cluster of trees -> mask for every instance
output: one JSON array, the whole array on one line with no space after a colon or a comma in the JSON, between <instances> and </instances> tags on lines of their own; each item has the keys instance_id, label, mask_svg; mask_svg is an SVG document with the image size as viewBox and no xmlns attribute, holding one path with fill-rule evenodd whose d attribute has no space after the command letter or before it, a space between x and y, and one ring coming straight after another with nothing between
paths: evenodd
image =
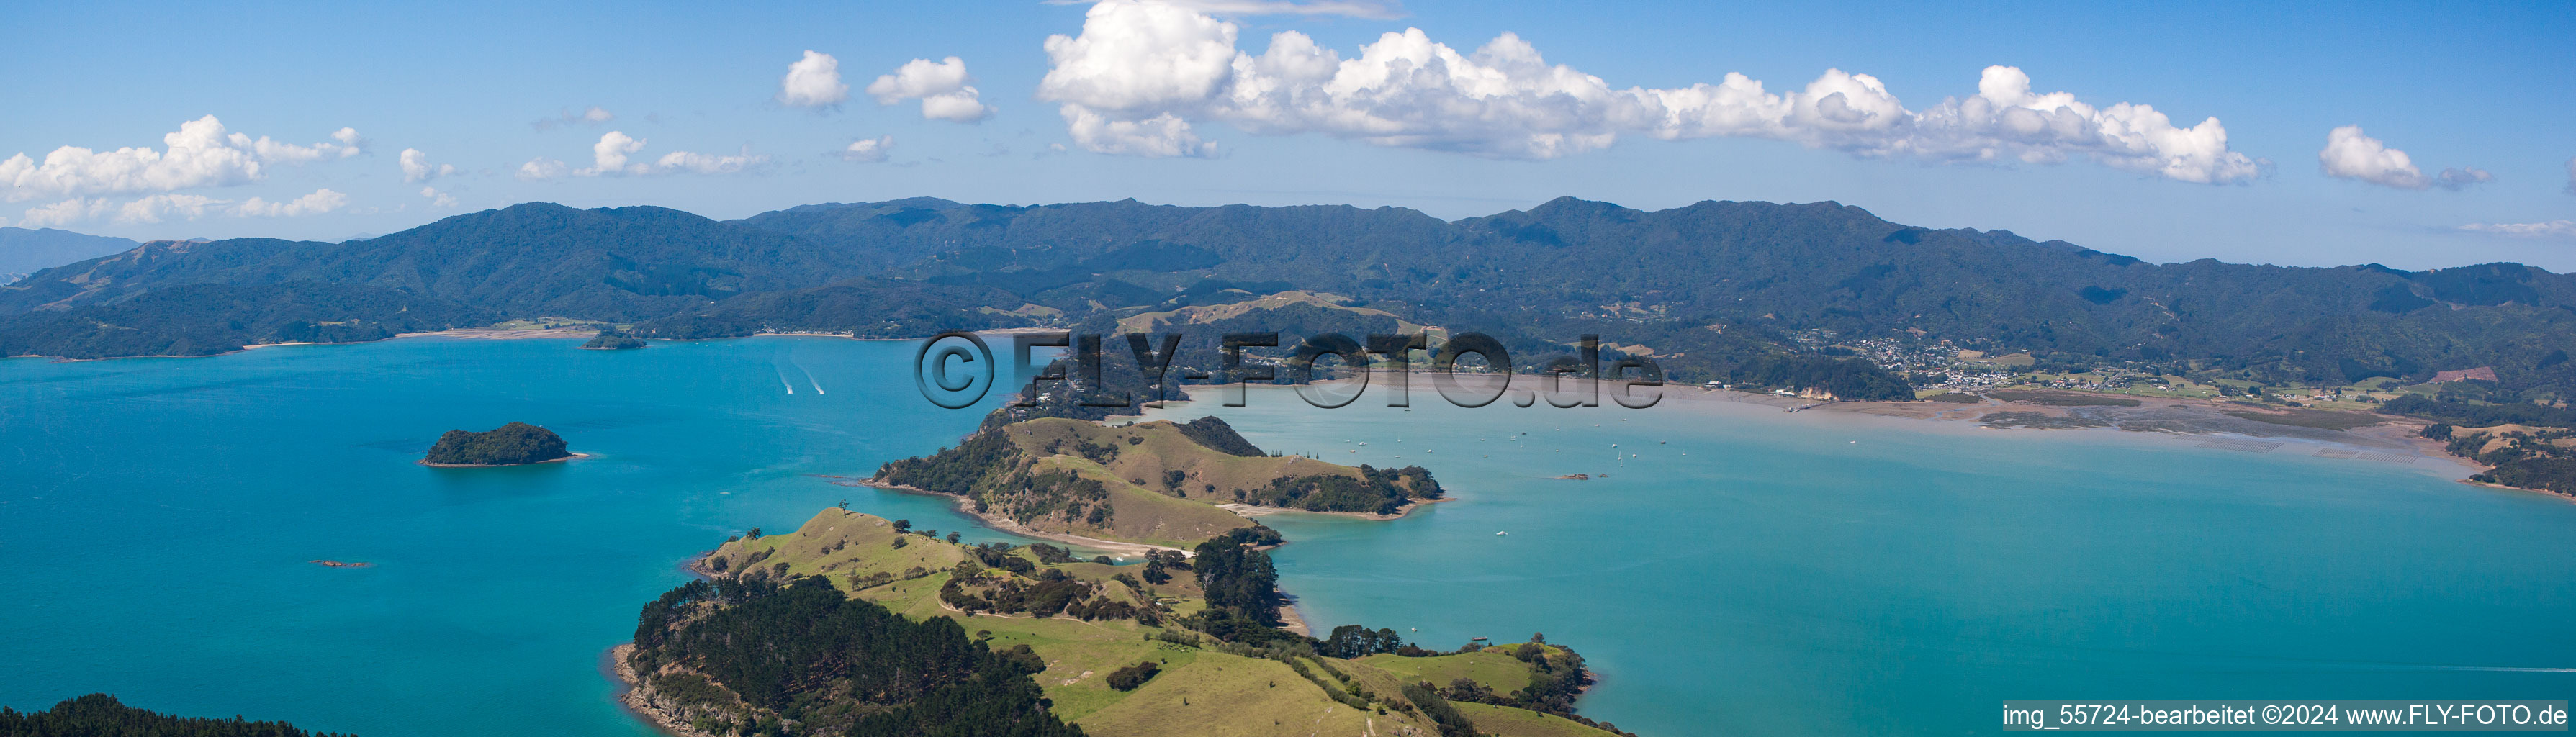
<instances>
[{"instance_id":1,"label":"cluster of trees","mask_svg":"<svg viewBox=\"0 0 2576 737\"><path fill-rule=\"evenodd\" d=\"M2379 411L2436 420L2424 430L2424 437L2446 441L2446 451L2492 467L2489 471L2471 476L2474 481L2576 496L2576 450L2560 446L2557 441L2576 436L2576 412L2564 404L2546 405L2516 401L2477 403L2455 398L2430 398L2411 394L2386 402ZM2526 426L2533 429L2500 433L2461 433L2453 426L2486 427L2509 424ZM2489 449L2499 439L2504 444Z\"/></svg>"},{"instance_id":2,"label":"cluster of trees","mask_svg":"<svg viewBox=\"0 0 2576 737\"><path fill-rule=\"evenodd\" d=\"M1559 715L1610 731L1617 731L1614 726L1580 717L1573 712L1574 700L1592 680L1581 656L1570 648L1544 643L1544 634L1534 634L1531 641L1511 646L1511 656L1530 666L1531 676L1528 685L1507 693L1500 693L1472 679L1458 678L1440 692L1448 699L1514 707Z\"/></svg>"},{"instance_id":3,"label":"cluster of trees","mask_svg":"<svg viewBox=\"0 0 2576 737\"><path fill-rule=\"evenodd\" d=\"M1848 359L1809 354L1766 356L1739 364L1726 373L1729 383L1786 388L1799 391L1818 390L1845 401L1912 400L1914 395L1913 389L1904 379L1864 359Z\"/></svg>"},{"instance_id":4,"label":"cluster of trees","mask_svg":"<svg viewBox=\"0 0 2576 737\"><path fill-rule=\"evenodd\" d=\"M915 622L865 600L852 599L821 578L801 576L781 583L763 578L732 577L690 583L667 593L642 610L630 663L660 704L716 735L867 735L967 734L1018 737L1078 737L1082 731L1055 718L1032 675L1043 670L1044 663L1024 645L998 652L969 637L955 621L944 617Z\"/></svg>"},{"instance_id":5,"label":"cluster of trees","mask_svg":"<svg viewBox=\"0 0 2576 737\"><path fill-rule=\"evenodd\" d=\"M600 350L622 350L643 348L647 345L644 341L612 329L613 330L601 330L595 337L583 344L580 348Z\"/></svg>"},{"instance_id":6,"label":"cluster of trees","mask_svg":"<svg viewBox=\"0 0 2576 737\"><path fill-rule=\"evenodd\" d=\"M124 705L112 695L95 693L58 702L51 708L43 711L23 712L0 706L0 737L78 737L94 735L120 737L349 737L338 733L310 732L283 721L247 721L238 716L228 719L182 717Z\"/></svg>"},{"instance_id":7,"label":"cluster of trees","mask_svg":"<svg viewBox=\"0 0 2576 737\"><path fill-rule=\"evenodd\" d=\"M1043 564L1059 564L1075 562L1076 558L1070 550L1049 544L1041 542L1029 544L1026 548Z\"/></svg>"},{"instance_id":8,"label":"cluster of trees","mask_svg":"<svg viewBox=\"0 0 2576 737\"><path fill-rule=\"evenodd\" d=\"M971 562L962 563L939 593L943 602L964 612L1022 613L1041 618L1065 614L1087 621L1106 619L1134 619L1149 625L1161 622L1161 614L1153 607L1141 607L1106 595L1097 584L1076 579L1058 568L1047 568L1028 581L1012 576L986 576L983 568Z\"/></svg>"},{"instance_id":9,"label":"cluster of trees","mask_svg":"<svg viewBox=\"0 0 2576 737\"><path fill-rule=\"evenodd\" d=\"M928 492L972 498L977 483L996 470L1010 464L1019 450L1003 433L987 429L968 436L958 444L929 455L895 460L881 466L874 479L881 483L912 487Z\"/></svg>"},{"instance_id":10,"label":"cluster of trees","mask_svg":"<svg viewBox=\"0 0 2576 737\"><path fill-rule=\"evenodd\" d=\"M571 456L564 439L551 431L539 426L514 421L490 431L478 432L451 430L443 434L426 453L424 461L434 464L465 465L510 465L536 463Z\"/></svg>"},{"instance_id":11,"label":"cluster of trees","mask_svg":"<svg viewBox=\"0 0 2576 737\"><path fill-rule=\"evenodd\" d=\"M1207 416L1177 425L1180 432L1201 446L1232 455L1247 457L1260 457L1266 455L1262 450L1244 438L1222 419L1214 416Z\"/></svg>"},{"instance_id":12,"label":"cluster of trees","mask_svg":"<svg viewBox=\"0 0 2576 737\"><path fill-rule=\"evenodd\" d=\"M1401 686L1401 694L1426 716L1430 717L1438 727L1441 737L1475 737L1479 734L1472 721L1459 712L1433 688L1426 683L1412 683Z\"/></svg>"},{"instance_id":13,"label":"cluster of trees","mask_svg":"<svg viewBox=\"0 0 2576 737\"><path fill-rule=\"evenodd\" d=\"M1045 618L1062 613L1087 621L1103 619L1133 619L1149 624L1159 623L1162 611L1152 605L1140 606L1109 596L1098 584L1080 580L1052 565L1078 562L1068 550L1039 542L1026 547L1039 561L1035 563L1013 552L1018 549L1010 543L993 542L962 546L970 558L954 568L951 579L943 585L940 596L946 604L966 612L1024 613ZM997 570L1017 575L995 575L988 572Z\"/></svg>"},{"instance_id":14,"label":"cluster of trees","mask_svg":"<svg viewBox=\"0 0 2576 737\"><path fill-rule=\"evenodd\" d=\"M1061 513L1067 521L1104 527L1116 518L1107 488L1100 482L1070 471L1034 471L1031 462L999 427L986 427L953 446L927 456L895 460L879 468L875 481L972 499L978 513L996 510L1022 524ZM1109 450L1114 455L1113 446L1092 446Z\"/></svg>"},{"instance_id":15,"label":"cluster of trees","mask_svg":"<svg viewBox=\"0 0 2576 737\"><path fill-rule=\"evenodd\" d=\"M2406 394L2385 402L2376 410L2382 413L2412 416L2452 425L2471 427L2483 427L2507 424L2576 428L2576 411L2563 403L2544 405L2526 401L2473 402L2455 398L2451 399L2431 398L2415 394Z\"/></svg>"},{"instance_id":16,"label":"cluster of trees","mask_svg":"<svg viewBox=\"0 0 2576 737\"><path fill-rule=\"evenodd\" d=\"M1222 610L1266 626L1277 626L1280 622L1278 610L1283 601L1277 589L1277 574L1269 555L1265 552L1242 544L1229 537L1213 538L1198 545L1189 561L1210 610Z\"/></svg>"},{"instance_id":17,"label":"cluster of trees","mask_svg":"<svg viewBox=\"0 0 2576 737\"><path fill-rule=\"evenodd\" d=\"M1167 583L1173 578L1168 571L1176 569L1181 570L1189 570L1191 566L1186 557L1175 551L1156 549L1146 552L1146 561L1139 574L1145 583L1157 585Z\"/></svg>"},{"instance_id":18,"label":"cluster of trees","mask_svg":"<svg viewBox=\"0 0 2576 737\"><path fill-rule=\"evenodd\" d=\"M1362 464L1360 477L1324 474L1274 478L1264 487L1236 491L1237 500L1250 504L1320 511L1359 512L1392 514L1414 500L1439 500L1443 491L1427 470L1417 465L1396 469L1379 469Z\"/></svg>"},{"instance_id":19,"label":"cluster of trees","mask_svg":"<svg viewBox=\"0 0 2576 737\"><path fill-rule=\"evenodd\" d=\"M1342 625L1334 629L1327 638L1320 640L1316 648L1319 653L1331 657L1350 659L1383 653L1396 653L1412 646L1403 640L1400 635L1390 628L1383 628L1373 631L1361 625Z\"/></svg>"},{"instance_id":20,"label":"cluster of trees","mask_svg":"<svg viewBox=\"0 0 2576 737\"><path fill-rule=\"evenodd\" d=\"M1113 671L1107 676L1106 683L1114 689L1121 691L1131 691L1139 687L1159 673L1159 665L1152 661L1143 661Z\"/></svg>"}]
</instances>

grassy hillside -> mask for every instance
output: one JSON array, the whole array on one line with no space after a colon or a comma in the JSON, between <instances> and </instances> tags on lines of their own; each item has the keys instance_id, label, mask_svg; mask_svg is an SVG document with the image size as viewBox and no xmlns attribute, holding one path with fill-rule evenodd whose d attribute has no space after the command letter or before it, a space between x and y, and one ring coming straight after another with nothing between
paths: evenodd
<instances>
[{"instance_id":1,"label":"grassy hillside","mask_svg":"<svg viewBox=\"0 0 2576 737\"><path fill-rule=\"evenodd\" d=\"M1509 654L1504 648L1494 647L1471 652L1429 657L1407 657L1384 653L1363 657L1359 662L1400 674L1410 679L1446 686L1459 679L1473 680L1490 689L1506 692L1528 685L1529 667Z\"/></svg>"},{"instance_id":2,"label":"grassy hillside","mask_svg":"<svg viewBox=\"0 0 2576 737\"><path fill-rule=\"evenodd\" d=\"M1458 711L1474 721L1479 730L1500 737L1611 737L1613 733L1558 716L1514 708L1467 702L1453 704Z\"/></svg>"},{"instance_id":3,"label":"grassy hillside","mask_svg":"<svg viewBox=\"0 0 2576 737\"><path fill-rule=\"evenodd\" d=\"M948 617L994 653L1028 646L1039 666L1032 675L1054 715L1096 737L1188 735L1445 734L1432 712L1454 706L1422 689L1424 672L1448 673L1460 664L1501 685L1530 683L1533 669L1501 653L1408 658L1382 654L1354 660L1318 656L1312 648L1277 644L1262 649L1224 641L1180 626L1180 620L1205 607L1192 570L1174 569L1166 583L1144 583L1141 566L1113 566L1090 562L1042 562L1051 557L1035 547L1014 547L998 554L1019 562L993 567L995 548L953 544L869 515L828 508L791 533L741 536L712 551L704 566L729 580L777 581L818 575L851 598L867 601L917 622ZM966 575L978 591L1054 583L1153 612L1149 618L960 612L943 604L942 590ZM1482 714L1470 734L1606 735L1566 719L1500 706L1457 704L1454 712ZM1150 661L1157 673L1129 691L1111 686L1110 673ZM707 702L724 702L720 694L698 693Z\"/></svg>"}]
</instances>

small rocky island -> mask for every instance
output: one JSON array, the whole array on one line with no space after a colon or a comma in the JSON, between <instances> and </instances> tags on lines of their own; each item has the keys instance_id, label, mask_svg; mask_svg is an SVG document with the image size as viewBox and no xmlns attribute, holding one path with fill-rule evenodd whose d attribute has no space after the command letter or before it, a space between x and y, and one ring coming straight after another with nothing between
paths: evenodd
<instances>
[{"instance_id":1,"label":"small rocky island","mask_svg":"<svg viewBox=\"0 0 2576 737\"><path fill-rule=\"evenodd\" d=\"M519 465L566 460L583 456L568 451L565 441L558 435L540 426L514 421L494 430L483 432L451 430L442 435L419 464L436 467L482 467Z\"/></svg>"},{"instance_id":2,"label":"small rocky island","mask_svg":"<svg viewBox=\"0 0 2576 737\"><path fill-rule=\"evenodd\" d=\"M647 342L614 330L602 330L594 338L582 345L580 349L599 350L615 350L636 349L645 347Z\"/></svg>"}]
</instances>

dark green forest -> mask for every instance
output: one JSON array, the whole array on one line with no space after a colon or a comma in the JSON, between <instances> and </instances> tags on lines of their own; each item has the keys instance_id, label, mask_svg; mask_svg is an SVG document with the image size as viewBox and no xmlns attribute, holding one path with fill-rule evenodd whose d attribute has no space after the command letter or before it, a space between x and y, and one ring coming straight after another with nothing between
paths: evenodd
<instances>
[{"instance_id":1,"label":"dark green forest","mask_svg":"<svg viewBox=\"0 0 2576 737\"><path fill-rule=\"evenodd\" d=\"M821 578L801 577L781 583L761 577L728 577L682 585L647 605L640 615L629 663L660 694L679 703L674 710L694 713L698 727L717 734L975 737L1079 737L1083 731L1056 718L1032 676L1045 666L1024 644L999 652L972 638L953 620L943 616L915 622L865 600L850 598Z\"/></svg>"},{"instance_id":2,"label":"dark green forest","mask_svg":"<svg viewBox=\"0 0 2576 737\"><path fill-rule=\"evenodd\" d=\"M644 348L648 344L644 341L613 330L602 330L590 340L584 343L581 347L586 349L603 350L623 350Z\"/></svg>"},{"instance_id":3,"label":"dark green forest","mask_svg":"<svg viewBox=\"0 0 2576 737\"><path fill-rule=\"evenodd\" d=\"M95 693L61 701L45 711L23 712L0 706L0 737L348 737L339 733L311 732L281 721L247 721L238 716L227 719L176 716L125 705L112 695Z\"/></svg>"},{"instance_id":4,"label":"dark green forest","mask_svg":"<svg viewBox=\"0 0 2576 737\"><path fill-rule=\"evenodd\" d=\"M1565 197L1530 209L1449 222L1398 207L1161 207L1129 201L1004 208L927 199L804 206L723 222L657 207L578 210L540 202L456 216L397 234L339 244L246 239L184 244L164 243L40 272L0 290L0 350L77 357L214 353L252 342L370 340L398 332L547 315L635 324L638 337L705 338L778 331L842 332L867 337L921 337L941 330L1020 326L1099 330L1134 315L1229 304L1290 289L1340 294L1339 307L1381 309L1408 321L1495 336L1526 370L1587 334L1650 348L1671 378L1821 389L1846 398L1900 398L1899 379L1857 360L1838 367L1783 358L1815 354L1789 337L1807 329L2030 352L2041 362L2174 362L2272 384L2346 382L2380 375L2416 381L2440 370L2492 365L2506 389L2576 393L2576 367L2563 353L2576 329L2576 278L2516 264L2482 264L2415 273L2370 265L2311 269L2198 261L2165 265L2000 231L1934 230L1891 223L1841 203L1704 202L1654 213ZM1149 322L1194 335L1249 329L1298 337L1336 331L1363 340L1393 319L1294 304L1205 323ZM1176 363L1211 369L1213 354Z\"/></svg>"},{"instance_id":5,"label":"dark green forest","mask_svg":"<svg viewBox=\"0 0 2576 737\"><path fill-rule=\"evenodd\" d=\"M492 466L537 463L571 456L564 439L551 431L539 426L513 421L493 430L481 432L450 430L443 434L426 453L424 461L429 464Z\"/></svg>"}]
</instances>

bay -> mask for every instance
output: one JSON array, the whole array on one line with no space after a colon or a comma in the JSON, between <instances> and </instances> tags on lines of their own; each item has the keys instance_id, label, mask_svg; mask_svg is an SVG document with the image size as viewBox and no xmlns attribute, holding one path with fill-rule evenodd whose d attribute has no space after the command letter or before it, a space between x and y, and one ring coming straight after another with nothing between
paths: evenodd
<instances>
[{"instance_id":1,"label":"bay","mask_svg":"<svg viewBox=\"0 0 2576 737\"><path fill-rule=\"evenodd\" d=\"M825 338L660 342L639 351L582 351L567 339L461 340L430 337L358 345L269 347L219 357L58 363L26 358L0 362L0 550L11 561L13 594L0 610L0 703L26 710L97 690L156 711L288 720L307 728L370 735L653 735L620 709L600 668L606 648L630 638L640 605L687 578L680 563L746 528L790 529L832 503L965 534L966 539L1027 541L976 527L936 499L835 485L818 474L866 476L884 461L933 451L972 431L985 409L937 410L922 400L906 369L915 345ZM412 463L445 429L488 429L511 420L546 425L592 459L509 468L430 469ZM326 568L308 560L367 561L367 568Z\"/></svg>"},{"instance_id":2,"label":"bay","mask_svg":"<svg viewBox=\"0 0 2576 737\"><path fill-rule=\"evenodd\" d=\"M2002 699L2560 699L2576 687L2576 504L2556 496L2459 485L2466 469L2439 457L2408 464L2311 455L2319 446L2294 442L2267 454L2201 447L2204 437L2110 431L2001 431L1950 423L1671 399L1652 409L1455 407L1417 390L1410 409L1386 408L1377 393L1336 411L1314 410L1285 389L1255 390L1240 408L1196 401L1157 416L1221 415L1262 448L1382 466L1426 465L1456 498L1390 522L1296 513L1262 518L1293 542L1275 551L1283 585L1318 631L1346 623L1395 628L1426 647L1451 650L1479 636L1515 643L1537 631L1584 654L1602 681L1577 704L1581 713L1643 735L1790 734L1998 734Z\"/></svg>"},{"instance_id":3,"label":"bay","mask_svg":"<svg viewBox=\"0 0 2576 737\"><path fill-rule=\"evenodd\" d=\"M1458 499L1391 522L1293 514L1264 517L1293 541L1276 552L1285 586L1312 623L1394 627L1428 647L1545 634L1584 653L1603 681L1579 703L1583 713L1646 735L1996 733L2001 699L2565 698L2576 666L2576 503L2456 484L2461 468L2432 458L2412 464L2203 448L2191 437L2088 431L2032 432L1733 405L1669 405L1651 410L1451 407L1431 399L1403 412L1365 401L1327 412L1264 388L1243 409L1194 402L1155 416L1223 415L1262 447L1349 463L1429 466ZM0 542L18 586L0 614L0 703L25 710L96 690L165 712L278 719L362 735L644 735L598 669L603 649L629 637L638 606L682 580L680 562L747 527L790 528L831 503L988 540L1026 541L977 527L938 500L831 483L954 442L982 413L931 409L910 381L912 345L798 337L670 343L632 352L575 351L571 341L413 338L365 345L276 347L211 358L86 362L0 361ZM441 432L517 420L550 426L592 458L516 469L426 469L410 463ZM368 568L321 568L314 559L366 561Z\"/></svg>"}]
</instances>

